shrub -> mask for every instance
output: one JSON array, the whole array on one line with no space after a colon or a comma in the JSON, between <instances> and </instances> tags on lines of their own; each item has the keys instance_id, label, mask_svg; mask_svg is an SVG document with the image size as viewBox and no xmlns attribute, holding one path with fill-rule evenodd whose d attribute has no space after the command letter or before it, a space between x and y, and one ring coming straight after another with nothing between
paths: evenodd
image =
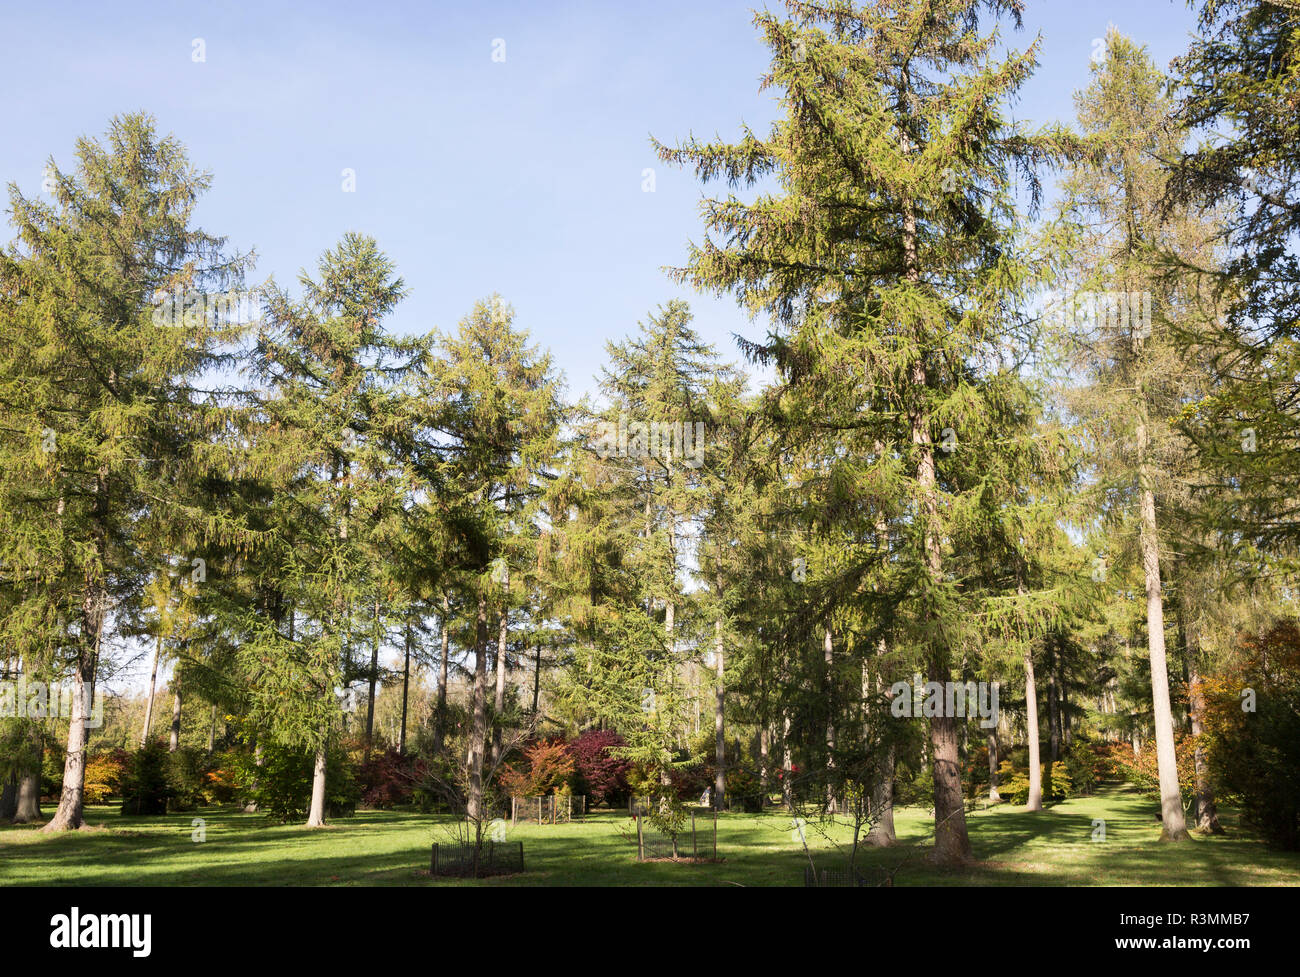
<instances>
[{"instance_id":1,"label":"shrub","mask_svg":"<svg viewBox=\"0 0 1300 977\"><path fill-rule=\"evenodd\" d=\"M1028 803L1030 787L1027 771L1016 770L1010 760L1002 760L999 765L998 773L999 781L999 793L1003 800L1013 805L1024 805Z\"/></svg>"},{"instance_id":2,"label":"shrub","mask_svg":"<svg viewBox=\"0 0 1300 977\"><path fill-rule=\"evenodd\" d=\"M562 740L540 740L525 749L524 765L518 769L510 765L505 766L498 778L501 785L511 796L532 796L549 794L558 791L574 773L575 759Z\"/></svg>"},{"instance_id":3,"label":"shrub","mask_svg":"<svg viewBox=\"0 0 1300 977\"><path fill-rule=\"evenodd\" d=\"M283 823L304 819L309 809L314 771L314 752L303 748L287 747L268 742L263 744L261 766L257 765L252 757L246 757L239 772L240 786L269 817ZM354 809L360 795L352 766L343 750L335 746L327 751L326 784L326 801L328 812L333 816L342 816Z\"/></svg>"},{"instance_id":4,"label":"shrub","mask_svg":"<svg viewBox=\"0 0 1300 977\"><path fill-rule=\"evenodd\" d=\"M202 791L207 767L207 758L200 750L187 747L179 747L176 751L168 753L167 762L167 779L171 789L168 808L173 811L189 811L199 804L205 803Z\"/></svg>"},{"instance_id":5,"label":"shrub","mask_svg":"<svg viewBox=\"0 0 1300 977\"><path fill-rule=\"evenodd\" d=\"M1065 760L1066 773L1072 788L1072 796L1090 794L1098 781L1105 772L1107 765L1101 760L1095 747L1089 740L1081 736L1073 740Z\"/></svg>"},{"instance_id":6,"label":"shrub","mask_svg":"<svg viewBox=\"0 0 1300 977\"><path fill-rule=\"evenodd\" d=\"M711 790L714 784L714 772L711 764L697 763L690 763L685 765L672 767L669 772L670 781L678 800L698 800L706 790Z\"/></svg>"},{"instance_id":7,"label":"shrub","mask_svg":"<svg viewBox=\"0 0 1300 977\"><path fill-rule=\"evenodd\" d=\"M239 786L238 773L241 761L240 756L234 751L226 751L211 758L208 768L204 774L200 793L205 803L212 804L228 804L236 800L239 795Z\"/></svg>"},{"instance_id":8,"label":"shrub","mask_svg":"<svg viewBox=\"0 0 1300 977\"><path fill-rule=\"evenodd\" d=\"M412 802L415 787L420 778L419 761L415 758L403 755L391 747L382 753L372 755L369 760L364 760L358 768L357 777L361 803L368 807L383 809Z\"/></svg>"},{"instance_id":9,"label":"shrub","mask_svg":"<svg viewBox=\"0 0 1300 977\"><path fill-rule=\"evenodd\" d=\"M1242 658L1232 667L1204 679L1205 709L1205 735L1211 768L1218 786L1238 798L1244 819L1259 830L1269 844L1287 850L1300 850L1300 628L1294 620L1277 624L1261 637L1242 640ZM1247 691L1254 692L1254 712L1245 708L1251 699L1242 695Z\"/></svg>"},{"instance_id":10,"label":"shrub","mask_svg":"<svg viewBox=\"0 0 1300 977\"><path fill-rule=\"evenodd\" d=\"M626 741L618 733L602 730L588 730L566 745L574 760L576 779L575 793L587 795L591 806L607 805L616 807L626 805L631 791L627 775L632 763L624 757L615 755L614 751L626 746Z\"/></svg>"},{"instance_id":11,"label":"shrub","mask_svg":"<svg viewBox=\"0 0 1300 977\"><path fill-rule=\"evenodd\" d=\"M130 755L122 777L122 815L161 815L166 813L172 790L169 774L169 760L167 751L160 742L154 741L147 744Z\"/></svg>"},{"instance_id":12,"label":"shrub","mask_svg":"<svg viewBox=\"0 0 1300 977\"><path fill-rule=\"evenodd\" d=\"M84 778L84 797L86 803L97 804L105 803L111 796L120 795L122 788L122 781L129 759L129 754L120 748L95 754L87 759Z\"/></svg>"},{"instance_id":13,"label":"shrub","mask_svg":"<svg viewBox=\"0 0 1300 977\"><path fill-rule=\"evenodd\" d=\"M744 766L732 766L725 773L725 785L729 804L747 813L762 813L764 806L764 796L759 777L754 771Z\"/></svg>"}]
</instances>

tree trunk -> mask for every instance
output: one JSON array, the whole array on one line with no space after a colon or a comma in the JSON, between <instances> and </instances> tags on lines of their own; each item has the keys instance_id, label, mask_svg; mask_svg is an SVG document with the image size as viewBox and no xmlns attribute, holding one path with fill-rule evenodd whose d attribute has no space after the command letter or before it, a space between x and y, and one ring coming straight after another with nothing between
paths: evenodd
<instances>
[{"instance_id":1,"label":"tree trunk","mask_svg":"<svg viewBox=\"0 0 1300 977\"><path fill-rule=\"evenodd\" d=\"M834 754L836 743L835 737L834 652L832 630L827 626L824 630L823 650L824 654L824 698L827 709L825 740L827 752L826 761L826 785L825 798L827 812L833 816L836 812L836 800L834 788L835 766Z\"/></svg>"},{"instance_id":2,"label":"tree trunk","mask_svg":"<svg viewBox=\"0 0 1300 977\"><path fill-rule=\"evenodd\" d=\"M7 821L13 818L17 808L17 798L18 782L16 777L12 775L5 781L3 788L0 792L0 821Z\"/></svg>"},{"instance_id":3,"label":"tree trunk","mask_svg":"<svg viewBox=\"0 0 1300 977\"><path fill-rule=\"evenodd\" d=\"M214 751L215 743L215 735L217 723L217 707L215 703L211 707L209 735L207 741L206 751L209 755Z\"/></svg>"},{"instance_id":4,"label":"tree trunk","mask_svg":"<svg viewBox=\"0 0 1300 977\"><path fill-rule=\"evenodd\" d=\"M1161 798L1162 840L1179 841L1189 839L1184 819L1176 761L1171 704L1169 693L1154 495L1145 463L1140 466L1140 542L1146 586L1148 638L1159 783ZM1137 436L1140 453L1146 450L1146 426L1140 421Z\"/></svg>"},{"instance_id":5,"label":"tree trunk","mask_svg":"<svg viewBox=\"0 0 1300 977\"><path fill-rule=\"evenodd\" d=\"M501 758L503 733L502 724L505 707L508 631L508 608L503 606L499 614L498 631L498 641L496 657L496 682L494 702L494 715L492 741L492 762L494 766L499 763Z\"/></svg>"},{"instance_id":6,"label":"tree trunk","mask_svg":"<svg viewBox=\"0 0 1300 977\"><path fill-rule=\"evenodd\" d=\"M449 668L449 600L444 593L442 604L441 635L441 654L439 678L437 693L433 750L435 755L441 754L444 745Z\"/></svg>"},{"instance_id":7,"label":"tree trunk","mask_svg":"<svg viewBox=\"0 0 1300 977\"><path fill-rule=\"evenodd\" d=\"M263 747L260 741L255 743L253 752L254 756L255 772L253 782L251 786L251 792L256 796L260 783L260 769L263 765ZM251 800L243 807L244 813L256 813L259 808L257 800Z\"/></svg>"},{"instance_id":8,"label":"tree trunk","mask_svg":"<svg viewBox=\"0 0 1300 977\"><path fill-rule=\"evenodd\" d=\"M322 741L315 754L312 791L308 819L306 823L306 827L323 827L325 823L326 779L327 764L328 730L326 730Z\"/></svg>"},{"instance_id":9,"label":"tree trunk","mask_svg":"<svg viewBox=\"0 0 1300 977\"><path fill-rule=\"evenodd\" d=\"M933 857L937 864L958 864L971 859L972 853L965 823L956 720L951 716L937 715L929 718L933 766L935 838ZM916 453L916 478L919 491L925 564L933 587L942 587L942 554L938 531L939 520L936 470L929 415L924 399L928 380L924 361L919 356L912 365L911 378L917 402L909 412L911 440ZM920 283L915 207L912 200L904 200L903 229L904 265L907 281ZM927 657L927 670L930 681L945 683L952 679L946 636L940 633L930 639Z\"/></svg>"},{"instance_id":10,"label":"tree trunk","mask_svg":"<svg viewBox=\"0 0 1300 977\"><path fill-rule=\"evenodd\" d=\"M719 811L723 809L725 790L726 756L725 749L725 714L724 641L722 623L720 619L715 624L715 671L716 675L715 698L715 773L714 808Z\"/></svg>"},{"instance_id":11,"label":"tree trunk","mask_svg":"<svg viewBox=\"0 0 1300 977\"><path fill-rule=\"evenodd\" d=\"M1194 630L1194 625L1188 623L1185 633L1191 728L1194 739L1195 807L1196 828L1204 832L1221 835L1224 831L1218 821L1216 801L1209 776L1208 763L1201 739L1203 731L1202 718L1205 705L1199 672L1199 637Z\"/></svg>"},{"instance_id":12,"label":"tree trunk","mask_svg":"<svg viewBox=\"0 0 1300 977\"><path fill-rule=\"evenodd\" d=\"M404 657L401 708L401 720L398 753L405 756L406 748L410 662L412 639L412 629L409 619L406 625L404 640Z\"/></svg>"},{"instance_id":13,"label":"tree trunk","mask_svg":"<svg viewBox=\"0 0 1300 977\"><path fill-rule=\"evenodd\" d=\"M1049 726L1049 752L1050 762L1054 764L1060 759L1060 721L1058 695L1056 679L1055 655L1056 635L1049 633L1044 642L1047 655L1046 665L1048 686L1047 695Z\"/></svg>"},{"instance_id":14,"label":"tree trunk","mask_svg":"<svg viewBox=\"0 0 1300 977\"><path fill-rule=\"evenodd\" d=\"M1038 711L1036 697L1036 685L1033 660L1032 647L1026 647L1024 654L1026 709L1026 731L1028 743L1028 762L1029 792L1026 811L1042 811L1041 762L1039 740Z\"/></svg>"},{"instance_id":15,"label":"tree trunk","mask_svg":"<svg viewBox=\"0 0 1300 977\"><path fill-rule=\"evenodd\" d=\"M81 635L78 639L78 656L74 670L73 711L70 718L62 788L56 812L42 830L49 832L84 828L84 782L87 732L85 723L92 703L100 644L107 600L106 589L97 581L89 581L83 601ZM106 490L101 478L99 487L102 495ZM39 805L39 785L36 792ZM92 635L93 645L88 644Z\"/></svg>"},{"instance_id":16,"label":"tree trunk","mask_svg":"<svg viewBox=\"0 0 1300 977\"><path fill-rule=\"evenodd\" d=\"M468 752L469 787L467 802L467 815L477 825L484 818L483 795L483 769L487 732L486 701L487 615L485 598L480 597L478 604L475 650L475 673L472 697L472 726Z\"/></svg>"},{"instance_id":17,"label":"tree trunk","mask_svg":"<svg viewBox=\"0 0 1300 977\"><path fill-rule=\"evenodd\" d=\"M13 824L33 823L41 820L40 792L41 780L39 760L37 766L21 775L18 780L15 812L13 816Z\"/></svg>"},{"instance_id":18,"label":"tree trunk","mask_svg":"<svg viewBox=\"0 0 1300 977\"><path fill-rule=\"evenodd\" d=\"M174 670L172 682L174 692L169 744L169 752L174 753L178 750L181 725L182 700L179 676Z\"/></svg>"},{"instance_id":19,"label":"tree trunk","mask_svg":"<svg viewBox=\"0 0 1300 977\"><path fill-rule=\"evenodd\" d=\"M153 710L156 693L156 678L163 645L163 638L160 632L157 640L152 665L144 722L141 734L140 744L141 748L147 745L152 721Z\"/></svg>"},{"instance_id":20,"label":"tree trunk","mask_svg":"<svg viewBox=\"0 0 1300 977\"><path fill-rule=\"evenodd\" d=\"M542 645L540 638L535 641L535 658L534 677L532 701L532 714L535 718L539 710L540 676L542 654L541 653Z\"/></svg>"},{"instance_id":21,"label":"tree trunk","mask_svg":"<svg viewBox=\"0 0 1300 977\"><path fill-rule=\"evenodd\" d=\"M1001 800L998 788L998 767L999 763L998 750L998 743L996 730L990 730L987 734L989 777L990 784L988 798L989 802L996 802Z\"/></svg>"},{"instance_id":22,"label":"tree trunk","mask_svg":"<svg viewBox=\"0 0 1300 977\"><path fill-rule=\"evenodd\" d=\"M782 705L782 757L783 771L781 788L783 805L788 810L793 810L792 769L792 756L790 746L791 719L789 713L788 706Z\"/></svg>"},{"instance_id":23,"label":"tree trunk","mask_svg":"<svg viewBox=\"0 0 1300 977\"><path fill-rule=\"evenodd\" d=\"M375 700L378 671L378 659L381 641L380 600L377 595L375 602L372 635L372 650L368 676L368 700L363 758L368 762L373 746L373 728L375 709Z\"/></svg>"},{"instance_id":24,"label":"tree trunk","mask_svg":"<svg viewBox=\"0 0 1300 977\"><path fill-rule=\"evenodd\" d=\"M877 780L873 788L872 797L872 811L875 821L871 826L865 839L867 844L876 847L890 847L897 844L893 805L893 795L895 780L895 747L891 744L885 750L880 763Z\"/></svg>"}]
</instances>

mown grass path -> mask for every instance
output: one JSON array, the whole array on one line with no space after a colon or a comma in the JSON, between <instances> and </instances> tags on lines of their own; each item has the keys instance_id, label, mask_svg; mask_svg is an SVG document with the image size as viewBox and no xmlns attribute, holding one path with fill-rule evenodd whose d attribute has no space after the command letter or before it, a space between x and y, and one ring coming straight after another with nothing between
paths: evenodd
<instances>
[{"instance_id":1,"label":"mown grass path","mask_svg":"<svg viewBox=\"0 0 1300 977\"><path fill-rule=\"evenodd\" d=\"M272 825L264 817L218 807L155 818L122 818L113 805L90 809L91 830L52 837L27 826L0 826L0 885L417 885L470 883L427 878L431 842L451 840L448 818L401 811L363 811L322 830ZM1111 787L1091 797L1065 802L1035 815L1005 804L967 815L977 864L962 872L937 870L924 860L931 822L925 809L897 811L899 848L865 851L859 861L868 877L879 878L892 871L895 885L1300 885L1300 854L1272 852L1240 828L1230 811L1224 817L1229 834L1176 845L1160 844L1155 804L1130 789ZM509 840L523 840L528 870L523 875L479 881L479 885L801 885L806 858L786 813L722 815L717 833L721 864L637 863L631 821L625 814L598 812L580 823L509 828ZM812 823L804 829L817 867L833 867L846 861L833 845L849 839L848 826ZM193 817L205 820L206 841L191 841ZM1097 818L1106 820L1106 841L1092 841Z\"/></svg>"}]
</instances>

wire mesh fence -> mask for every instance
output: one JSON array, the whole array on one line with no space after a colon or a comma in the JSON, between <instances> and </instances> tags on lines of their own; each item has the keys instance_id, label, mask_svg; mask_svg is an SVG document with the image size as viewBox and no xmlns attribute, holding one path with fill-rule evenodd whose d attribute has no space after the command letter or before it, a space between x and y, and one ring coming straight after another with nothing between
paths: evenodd
<instances>
[{"instance_id":1,"label":"wire mesh fence","mask_svg":"<svg viewBox=\"0 0 1300 977\"><path fill-rule=\"evenodd\" d=\"M804 866L804 887L849 887L868 886L873 884L866 879L853 867L815 869L811 866Z\"/></svg>"},{"instance_id":2,"label":"wire mesh fence","mask_svg":"<svg viewBox=\"0 0 1300 977\"><path fill-rule=\"evenodd\" d=\"M666 859L717 860L717 813L712 811L696 812L692 811L677 832L669 831L643 813L633 815L636 826L637 856L639 861Z\"/></svg>"},{"instance_id":3,"label":"wire mesh fence","mask_svg":"<svg viewBox=\"0 0 1300 977\"><path fill-rule=\"evenodd\" d=\"M512 824L521 823L552 824L563 823L582 818L587 812L586 799L584 795L548 795L535 797L521 796L512 796L510 806Z\"/></svg>"},{"instance_id":4,"label":"wire mesh fence","mask_svg":"<svg viewBox=\"0 0 1300 977\"><path fill-rule=\"evenodd\" d=\"M479 847L472 843L432 844L430 871L432 876L447 876L476 877L524 872L523 842L498 842L488 841Z\"/></svg>"}]
</instances>

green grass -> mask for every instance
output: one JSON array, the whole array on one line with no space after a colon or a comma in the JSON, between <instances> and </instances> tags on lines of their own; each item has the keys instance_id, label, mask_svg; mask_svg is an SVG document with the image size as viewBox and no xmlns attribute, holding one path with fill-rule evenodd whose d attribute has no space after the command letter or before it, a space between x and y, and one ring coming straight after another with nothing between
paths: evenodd
<instances>
[{"instance_id":1,"label":"green grass","mask_svg":"<svg viewBox=\"0 0 1300 977\"><path fill-rule=\"evenodd\" d=\"M90 831L45 836L29 826L0 826L0 885L399 885L472 884L425 876L432 841L450 841L449 818L405 812L363 811L322 830L270 825L265 818L225 807L155 818L122 818L111 805L89 811ZM1062 803L1036 815L1003 804L967 816L977 863L966 871L942 871L925 861L931 819L923 808L897 811L898 848L866 851L861 860L871 878L895 869L895 885L1300 885L1300 854L1273 852L1240 829L1230 811L1225 816L1227 835L1161 845L1154 803L1129 789L1108 788L1094 796ZM478 881L480 885L657 884L708 885L800 885L807 858L793 835L788 814L723 814L718 823L719 864L637 863L630 819L624 814L600 812L572 825L512 827L508 838L524 842L527 870L523 875ZM831 867L845 862L815 824L805 829L817 866ZM191 841L191 818L206 820L206 842ZM1093 818L1106 819L1106 842L1092 842ZM850 830L843 823L828 830L832 839L846 841Z\"/></svg>"}]
</instances>

